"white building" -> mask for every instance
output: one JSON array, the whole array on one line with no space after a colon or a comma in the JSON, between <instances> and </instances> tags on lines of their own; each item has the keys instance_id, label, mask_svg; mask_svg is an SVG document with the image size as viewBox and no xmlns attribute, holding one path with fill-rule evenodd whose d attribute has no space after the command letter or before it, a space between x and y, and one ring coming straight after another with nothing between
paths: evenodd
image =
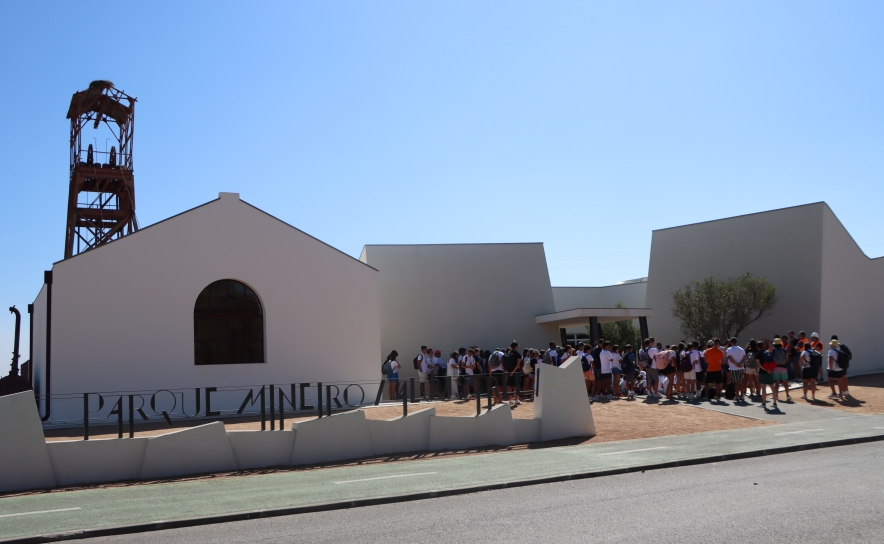
<instances>
[{"instance_id":1,"label":"white building","mask_svg":"<svg viewBox=\"0 0 884 544\"><path fill-rule=\"evenodd\" d=\"M375 269L240 200L237 193L221 193L218 199L148 227L116 241L54 264L34 304L34 389L41 395L52 392L51 421L82 418L82 398L64 401L61 396L88 393L218 387L212 398L213 408L236 409L246 393L225 393L224 387L319 382L358 383L377 379L380 366L378 275ZM351 352L344 354L337 345L340 330L346 330ZM170 408L171 395L163 393L157 401ZM186 410L193 413L193 394L187 393ZM41 414L46 416L46 402L40 402Z\"/></svg>"}]
</instances>

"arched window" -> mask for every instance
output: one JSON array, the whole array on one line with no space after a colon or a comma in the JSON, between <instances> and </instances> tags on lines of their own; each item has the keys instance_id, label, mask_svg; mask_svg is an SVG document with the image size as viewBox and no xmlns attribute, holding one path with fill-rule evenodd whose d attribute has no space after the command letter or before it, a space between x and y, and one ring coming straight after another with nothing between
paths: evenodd
<instances>
[{"instance_id":1,"label":"arched window","mask_svg":"<svg viewBox=\"0 0 884 544\"><path fill-rule=\"evenodd\" d=\"M194 344L196 365L221 364L264 363L264 339L263 314L261 304L255 292L242 283L235 280L226 279L214 282L205 288L198 296L194 310Z\"/></svg>"}]
</instances>

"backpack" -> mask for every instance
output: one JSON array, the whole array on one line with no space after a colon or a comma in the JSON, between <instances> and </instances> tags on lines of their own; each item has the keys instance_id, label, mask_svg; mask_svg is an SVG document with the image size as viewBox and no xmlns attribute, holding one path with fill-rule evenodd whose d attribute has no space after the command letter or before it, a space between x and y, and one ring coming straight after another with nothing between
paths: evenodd
<instances>
[{"instance_id":1,"label":"backpack","mask_svg":"<svg viewBox=\"0 0 884 544\"><path fill-rule=\"evenodd\" d=\"M418 354L413 360L414 369L419 370L420 370L421 354Z\"/></svg>"},{"instance_id":2,"label":"backpack","mask_svg":"<svg viewBox=\"0 0 884 544\"><path fill-rule=\"evenodd\" d=\"M581 357L581 364L583 372L591 371L592 367L590 363L589 363L585 354Z\"/></svg>"},{"instance_id":3,"label":"backpack","mask_svg":"<svg viewBox=\"0 0 884 544\"><path fill-rule=\"evenodd\" d=\"M683 353L679 363L678 370L680 372L689 372L693 370L693 365L690 359L690 352L686 350Z\"/></svg>"},{"instance_id":4,"label":"backpack","mask_svg":"<svg viewBox=\"0 0 884 544\"><path fill-rule=\"evenodd\" d=\"M839 353L836 363L843 370L847 370L849 367L850 361L852 358L852 353L850 349L844 344L840 344L838 349Z\"/></svg>"},{"instance_id":5,"label":"backpack","mask_svg":"<svg viewBox=\"0 0 884 544\"><path fill-rule=\"evenodd\" d=\"M807 351L810 355L810 361L811 368L818 369L822 366L823 359L821 353L815 350L811 349Z\"/></svg>"},{"instance_id":6,"label":"backpack","mask_svg":"<svg viewBox=\"0 0 884 544\"><path fill-rule=\"evenodd\" d=\"M772 355L776 363L777 367L781 368L785 368L787 365L787 354L785 350L781 348L774 348Z\"/></svg>"},{"instance_id":7,"label":"backpack","mask_svg":"<svg viewBox=\"0 0 884 544\"><path fill-rule=\"evenodd\" d=\"M745 368L750 369L758 369L758 362L756 352L751 351L747 351L746 354Z\"/></svg>"},{"instance_id":8,"label":"backpack","mask_svg":"<svg viewBox=\"0 0 884 544\"><path fill-rule=\"evenodd\" d=\"M393 372L392 366L390 361L389 359L384 361L382 365L382 375L387 376L391 375Z\"/></svg>"},{"instance_id":9,"label":"backpack","mask_svg":"<svg viewBox=\"0 0 884 544\"><path fill-rule=\"evenodd\" d=\"M488 361L488 368L491 370L499 370L501 363L499 353L495 351L491 356Z\"/></svg>"},{"instance_id":10,"label":"backpack","mask_svg":"<svg viewBox=\"0 0 884 544\"><path fill-rule=\"evenodd\" d=\"M639 350L637 360L638 358L639 368L647 368L649 365L648 359L647 348L642 348L644 349Z\"/></svg>"}]
</instances>

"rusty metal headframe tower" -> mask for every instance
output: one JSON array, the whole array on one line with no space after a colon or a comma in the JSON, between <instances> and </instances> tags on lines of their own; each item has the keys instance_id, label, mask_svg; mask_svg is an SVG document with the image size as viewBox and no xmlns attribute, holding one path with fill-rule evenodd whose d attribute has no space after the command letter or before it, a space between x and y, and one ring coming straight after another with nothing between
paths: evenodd
<instances>
[{"instance_id":1,"label":"rusty metal headframe tower","mask_svg":"<svg viewBox=\"0 0 884 544\"><path fill-rule=\"evenodd\" d=\"M136 231L138 227L135 210L134 174L132 152L134 129L134 107L136 99L115 88L110 81L92 81L87 89L73 94L67 116L71 120L70 137L70 181L64 257L67 258ZM83 129L91 123L94 130L103 124L111 131L113 143L109 150L97 151L90 142L85 150L82 144Z\"/></svg>"}]
</instances>

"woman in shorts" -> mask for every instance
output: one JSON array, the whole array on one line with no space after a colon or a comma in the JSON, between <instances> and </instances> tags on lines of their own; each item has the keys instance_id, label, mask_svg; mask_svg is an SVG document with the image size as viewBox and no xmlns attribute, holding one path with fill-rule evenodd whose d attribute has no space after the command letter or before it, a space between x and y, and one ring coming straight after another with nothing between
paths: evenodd
<instances>
[{"instance_id":1,"label":"woman in shorts","mask_svg":"<svg viewBox=\"0 0 884 544\"><path fill-rule=\"evenodd\" d=\"M759 389L760 389L759 378L759 365L758 354L760 350L756 340L751 339L745 348L746 358L744 368L744 387L749 390L750 397L755 397L760 396ZM745 394L745 390L740 393Z\"/></svg>"},{"instance_id":2,"label":"woman in shorts","mask_svg":"<svg viewBox=\"0 0 884 544\"><path fill-rule=\"evenodd\" d=\"M390 354L387 359L390 363L392 371L388 376L389 386L389 400L393 401L398 398L399 386L399 376L398 372L401 367L400 363L397 361L398 355L397 351L393 350Z\"/></svg>"},{"instance_id":3,"label":"woman in shorts","mask_svg":"<svg viewBox=\"0 0 884 544\"><path fill-rule=\"evenodd\" d=\"M805 346L805 350L801 352L799 360L801 368L801 374L803 389L802 399L807 400L807 394L809 390L812 395L812 400L815 401L816 387L816 379L818 371L816 367L812 362L811 357L811 349L809 343Z\"/></svg>"}]
</instances>

